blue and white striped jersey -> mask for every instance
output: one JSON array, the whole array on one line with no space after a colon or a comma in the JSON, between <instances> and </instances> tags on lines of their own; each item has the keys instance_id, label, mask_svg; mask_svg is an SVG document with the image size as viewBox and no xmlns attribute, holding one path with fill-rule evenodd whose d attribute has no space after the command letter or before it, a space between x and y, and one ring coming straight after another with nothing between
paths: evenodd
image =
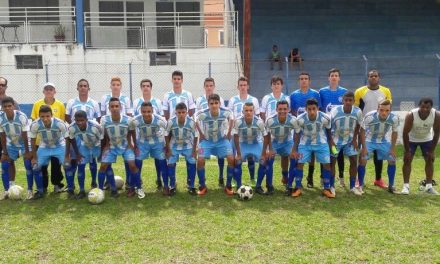
<instances>
[{"instance_id":1,"label":"blue and white striped jersey","mask_svg":"<svg viewBox=\"0 0 440 264\"><path fill-rule=\"evenodd\" d=\"M241 100L239 95L236 95L229 100L228 105L228 109L232 112L234 119L237 119L243 115L243 111L244 105L247 102L251 102L254 106L255 114L256 116L260 114L260 109L258 99L250 95L247 95L247 99Z\"/></svg>"},{"instance_id":2,"label":"blue and white striped jersey","mask_svg":"<svg viewBox=\"0 0 440 264\"><path fill-rule=\"evenodd\" d=\"M165 136L171 136L170 144L172 148L178 150L182 150L189 149L193 148L194 138L198 137L198 133L196 128L196 124L194 120L188 116L187 116L184 124L179 126L178 119L175 115L174 117L168 120Z\"/></svg>"},{"instance_id":3,"label":"blue and white striped jersey","mask_svg":"<svg viewBox=\"0 0 440 264\"><path fill-rule=\"evenodd\" d=\"M289 103L289 108L290 106L290 97L282 93L281 94L279 98L275 98L275 96L271 93L266 95L265 95L262 100L260 111L261 113L265 113L266 117L266 119L271 116L277 114L276 109L276 105L278 101L285 100Z\"/></svg>"},{"instance_id":4,"label":"blue and white striped jersey","mask_svg":"<svg viewBox=\"0 0 440 264\"><path fill-rule=\"evenodd\" d=\"M292 111L296 112L297 117L301 114L306 112L306 101L311 98L315 98L317 100L319 109L321 106L321 102L320 95L316 90L312 89L307 89L309 90L305 93L302 92L301 89L296 89L290 96L290 100L291 104L290 106Z\"/></svg>"},{"instance_id":5,"label":"blue and white striped jersey","mask_svg":"<svg viewBox=\"0 0 440 264\"><path fill-rule=\"evenodd\" d=\"M175 91L170 91L165 94L163 102L162 101L164 111L168 111L170 119L175 116L175 108L177 104L183 102L187 107L188 112L190 110L195 109L195 105L193 97L191 93L185 90L181 90L183 91L179 94L173 92Z\"/></svg>"},{"instance_id":6,"label":"blue and white striped jersey","mask_svg":"<svg viewBox=\"0 0 440 264\"><path fill-rule=\"evenodd\" d=\"M361 125L365 129L366 133L366 141L374 143L382 143L389 142L387 135L390 131L397 132L399 124L399 117L391 112L387 118L383 121L379 119L379 115L376 109L366 114Z\"/></svg>"},{"instance_id":7,"label":"blue and white striped jersey","mask_svg":"<svg viewBox=\"0 0 440 264\"><path fill-rule=\"evenodd\" d=\"M343 105L339 106L334 106L330 112L331 120L332 137L335 144L338 145L343 145L351 142L353 138L354 132L357 125L362 123L363 115L361 109L353 105L350 113L345 113L343 109Z\"/></svg>"},{"instance_id":8,"label":"blue and white striped jersey","mask_svg":"<svg viewBox=\"0 0 440 264\"><path fill-rule=\"evenodd\" d=\"M326 114L330 113L333 107L344 104L343 103L343 96L347 91L347 89L340 86L337 87L336 90L332 90L328 85L327 87L320 88L319 93L321 101L321 108Z\"/></svg>"},{"instance_id":9,"label":"blue and white striped jersey","mask_svg":"<svg viewBox=\"0 0 440 264\"><path fill-rule=\"evenodd\" d=\"M133 125L136 129L137 134L136 135L136 140L140 143L146 143L150 144L163 143L164 141L164 132L167 126L167 122L164 117L157 114L153 114L151 123L146 123L142 115L135 116L132 120Z\"/></svg>"},{"instance_id":10,"label":"blue and white striped jersey","mask_svg":"<svg viewBox=\"0 0 440 264\"><path fill-rule=\"evenodd\" d=\"M206 95L201 95L203 96L198 97L195 102L196 107L196 111L200 111L205 109L208 108L208 101ZM220 106L224 108L225 107L224 100L221 96L220 98Z\"/></svg>"},{"instance_id":11,"label":"blue and white striped jersey","mask_svg":"<svg viewBox=\"0 0 440 264\"><path fill-rule=\"evenodd\" d=\"M233 134L239 136L239 143L254 144L261 143L263 140L263 136L266 136L267 134L264 123L262 119L258 117L254 117L251 124L247 124L245 120L244 116L243 116L235 120L234 125Z\"/></svg>"},{"instance_id":12,"label":"blue and white striped jersey","mask_svg":"<svg viewBox=\"0 0 440 264\"><path fill-rule=\"evenodd\" d=\"M70 116L72 120L74 120L74 116L77 111L82 110L86 112L87 114L87 118L90 119L95 119L101 117L101 113L100 111L99 104L94 100L90 98L88 98L86 102L81 102L79 98L74 98L76 99L70 99L67 104L66 107L66 115Z\"/></svg>"},{"instance_id":13,"label":"blue and white striped jersey","mask_svg":"<svg viewBox=\"0 0 440 264\"><path fill-rule=\"evenodd\" d=\"M12 120L8 120L5 112L0 112L0 132L5 133L8 146L13 146L19 148L23 147L24 145L21 134L23 132L29 132L29 121L27 117L23 112L14 109L14 116Z\"/></svg>"},{"instance_id":14,"label":"blue and white striped jersey","mask_svg":"<svg viewBox=\"0 0 440 264\"><path fill-rule=\"evenodd\" d=\"M30 127L30 138L37 138L37 135L40 134L41 138L39 145L40 148L54 148L62 146L65 146L65 137L69 135L67 135L67 126L65 122L55 117L52 117L50 127L46 128L41 119L36 119L38 120L33 121Z\"/></svg>"},{"instance_id":15,"label":"blue and white striped jersey","mask_svg":"<svg viewBox=\"0 0 440 264\"><path fill-rule=\"evenodd\" d=\"M107 133L109 137L110 144L110 148L127 148L128 146L127 135L130 130L135 130L129 116L121 114L120 120L117 121L113 121L111 115L106 115L101 118L101 126Z\"/></svg>"},{"instance_id":16,"label":"blue and white striped jersey","mask_svg":"<svg viewBox=\"0 0 440 264\"><path fill-rule=\"evenodd\" d=\"M199 112L196 117L196 121L198 124L206 140L216 142L226 137L227 133L229 129L229 122L232 118L232 113L228 109L224 108L220 108L219 113L217 117L212 116L209 109L205 109Z\"/></svg>"},{"instance_id":17,"label":"blue and white striped jersey","mask_svg":"<svg viewBox=\"0 0 440 264\"><path fill-rule=\"evenodd\" d=\"M163 112L162 103L160 99L153 97L152 97L149 102L152 104L153 108L153 113L159 115L163 116ZM144 98L140 97L140 98L135 99L133 103L134 113L135 117L136 116L141 114L141 106L144 102L145 101Z\"/></svg>"},{"instance_id":18,"label":"blue and white striped jersey","mask_svg":"<svg viewBox=\"0 0 440 264\"><path fill-rule=\"evenodd\" d=\"M94 120L89 120L88 119L86 128L84 131L80 130L80 129L76 123L74 121L68 128L68 135L70 139L74 139L75 138L79 139L79 143L77 140L77 143L90 149L91 148L98 146L100 146L101 142L101 141L104 137L104 133L103 129L100 125L99 123Z\"/></svg>"},{"instance_id":19,"label":"blue and white striped jersey","mask_svg":"<svg viewBox=\"0 0 440 264\"><path fill-rule=\"evenodd\" d=\"M266 121L265 126L268 133L270 133L272 142L275 142L280 144L293 141L293 132L297 125L297 121L295 116L288 114L286 119L284 123L279 122L278 114L276 114L269 117Z\"/></svg>"},{"instance_id":20,"label":"blue and white striped jersey","mask_svg":"<svg viewBox=\"0 0 440 264\"><path fill-rule=\"evenodd\" d=\"M314 145L327 144L328 142L326 134L326 129L330 129L331 127L330 117L323 112L319 111L317 115L316 120L310 120L307 113L304 113L298 116L297 121L298 126L295 130L296 133L301 133L300 144L303 145Z\"/></svg>"},{"instance_id":21,"label":"blue and white striped jersey","mask_svg":"<svg viewBox=\"0 0 440 264\"><path fill-rule=\"evenodd\" d=\"M125 115L132 114L133 114L133 111L130 99L129 97L121 94L119 97L119 98L121 105L121 114ZM101 112L105 112L106 115L110 115L109 104L109 102L112 97L111 93L106 95L104 95L101 100Z\"/></svg>"}]
</instances>

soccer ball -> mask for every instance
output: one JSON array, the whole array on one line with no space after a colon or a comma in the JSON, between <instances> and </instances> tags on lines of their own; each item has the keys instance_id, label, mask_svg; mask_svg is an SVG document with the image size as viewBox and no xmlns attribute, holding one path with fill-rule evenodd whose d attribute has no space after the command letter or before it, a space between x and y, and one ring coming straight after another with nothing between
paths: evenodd
<instances>
[{"instance_id":1,"label":"soccer ball","mask_svg":"<svg viewBox=\"0 0 440 264\"><path fill-rule=\"evenodd\" d=\"M115 175L117 176L114 176L116 188L119 190L121 190L122 189L124 185L124 181L121 176Z\"/></svg>"},{"instance_id":2,"label":"soccer ball","mask_svg":"<svg viewBox=\"0 0 440 264\"><path fill-rule=\"evenodd\" d=\"M252 199L253 195L253 189L249 186L243 185L238 189L237 193L240 200L248 200Z\"/></svg>"},{"instance_id":3,"label":"soccer ball","mask_svg":"<svg viewBox=\"0 0 440 264\"><path fill-rule=\"evenodd\" d=\"M105 197L104 191L98 188L93 188L95 189L90 190L88 194L88 201L93 204L99 204L103 202Z\"/></svg>"},{"instance_id":4,"label":"soccer ball","mask_svg":"<svg viewBox=\"0 0 440 264\"><path fill-rule=\"evenodd\" d=\"M13 200L19 200L23 198L24 190L21 186L17 185L12 185L14 186L10 186L9 191L8 189L9 198Z\"/></svg>"}]
</instances>

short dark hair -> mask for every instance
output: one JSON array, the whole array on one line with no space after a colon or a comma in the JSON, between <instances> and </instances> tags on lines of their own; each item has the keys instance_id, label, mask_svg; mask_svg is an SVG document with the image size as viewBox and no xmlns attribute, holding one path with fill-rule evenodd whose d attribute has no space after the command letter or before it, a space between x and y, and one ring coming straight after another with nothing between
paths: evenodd
<instances>
[{"instance_id":1,"label":"short dark hair","mask_svg":"<svg viewBox=\"0 0 440 264\"><path fill-rule=\"evenodd\" d=\"M82 110L78 110L75 114L74 116L75 120L78 119L82 118L87 119L87 114L86 112Z\"/></svg>"},{"instance_id":2,"label":"short dark hair","mask_svg":"<svg viewBox=\"0 0 440 264\"><path fill-rule=\"evenodd\" d=\"M51 107L47 105L42 105L39 110L39 114L44 113L49 113L47 112L51 113L51 115L53 114L52 111Z\"/></svg>"},{"instance_id":3,"label":"short dark hair","mask_svg":"<svg viewBox=\"0 0 440 264\"><path fill-rule=\"evenodd\" d=\"M172 77L176 76L180 76L183 80L183 72L179 70L175 70L174 72L173 70Z\"/></svg>"},{"instance_id":4,"label":"short dark hair","mask_svg":"<svg viewBox=\"0 0 440 264\"><path fill-rule=\"evenodd\" d=\"M6 80L5 81L5 86L7 86L8 82L8 80L4 77L1 76L0 79Z\"/></svg>"},{"instance_id":5,"label":"short dark hair","mask_svg":"<svg viewBox=\"0 0 440 264\"><path fill-rule=\"evenodd\" d=\"M289 106L289 104L287 100L281 100L276 103L276 107L278 107L280 105L285 105Z\"/></svg>"},{"instance_id":6,"label":"short dark hair","mask_svg":"<svg viewBox=\"0 0 440 264\"><path fill-rule=\"evenodd\" d=\"M348 92L344 93L343 97L347 97L354 98L354 93L351 91L346 91Z\"/></svg>"},{"instance_id":7,"label":"short dark hair","mask_svg":"<svg viewBox=\"0 0 440 264\"><path fill-rule=\"evenodd\" d=\"M309 81L311 78L311 77L309 73L304 71L300 72L298 76L305 75L309 77Z\"/></svg>"},{"instance_id":8,"label":"short dark hair","mask_svg":"<svg viewBox=\"0 0 440 264\"><path fill-rule=\"evenodd\" d=\"M220 101L220 96L217 94L211 94L208 98L208 102L212 100L217 101L221 102Z\"/></svg>"},{"instance_id":9,"label":"short dark hair","mask_svg":"<svg viewBox=\"0 0 440 264\"><path fill-rule=\"evenodd\" d=\"M255 108L253 103L251 102L245 102L244 106L253 106L251 107Z\"/></svg>"},{"instance_id":10,"label":"short dark hair","mask_svg":"<svg viewBox=\"0 0 440 264\"><path fill-rule=\"evenodd\" d=\"M331 68L328 73L328 77L329 76L333 73L338 73L339 76L341 76L341 73L339 69L335 68Z\"/></svg>"},{"instance_id":11,"label":"short dark hair","mask_svg":"<svg viewBox=\"0 0 440 264\"><path fill-rule=\"evenodd\" d=\"M175 108L175 110L187 110L187 107L185 103L181 102L182 103L178 103Z\"/></svg>"},{"instance_id":12,"label":"short dark hair","mask_svg":"<svg viewBox=\"0 0 440 264\"><path fill-rule=\"evenodd\" d=\"M237 83L238 85L240 81L246 81L248 85L249 83L249 81L247 77L243 76L242 76L238 79Z\"/></svg>"},{"instance_id":13,"label":"short dark hair","mask_svg":"<svg viewBox=\"0 0 440 264\"><path fill-rule=\"evenodd\" d=\"M120 102L119 98L115 97L111 97L109 101L109 105L111 102Z\"/></svg>"},{"instance_id":14,"label":"short dark hair","mask_svg":"<svg viewBox=\"0 0 440 264\"><path fill-rule=\"evenodd\" d=\"M380 78L380 74L378 70L374 69L373 69L369 71L368 72L368 76L372 73L376 73Z\"/></svg>"},{"instance_id":15,"label":"short dark hair","mask_svg":"<svg viewBox=\"0 0 440 264\"><path fill-rule=\"evenodd\" d=\"M308 100L307 98L306 105L306 106L313 105L319 106L318 105L318 101L314 98L309 98Z\"/></svg>"},{"instance_id":16,"label":"short dark hair","mask_svg":"<svg viewBox=\"0 0 440 264\"><path fill-rule=\"evenodd\" d=\"M88 87L90 86L88 81L85 79L80 79L77 83L77 87L78 87L80 82L85 81L86 82Z\"/></svg>"},{"instance_id":17,"label":"short dark hair","mask_svg":"<svg viewBox=\"0 0 440 264\"><path fill-rule=\"evenodd\" d=\"M433 104L433 102L432 98L426 97L422 97L424 98L421 98L418 105L421 106L419 105L426 104L430 104L432 108Z\"/></svg>"},{"instance_id":18,"label":"short dark hair","mask_svg":"<svg viewBox=\"0 0 440 264\"><path fill-rule=\"evenodd\" d=\"M10 104L15 105L14 99L11 97L7 96L5 97L1 100L1 104L4 105L8 103L12 103Z\"/></svg>"},{"instance_id":19,"label":"short dark hair","mask_svg":"<svg viewBox=\"0 0 440 264\"><path fill-rule=\"evenodd\" d=\"M141 108L144 107L153 107L151 102L144 102L141 104Z\"/></svg>"},{"instance_id":20,"label":"short dark hair","mask_svg":"<svg viewBox=\"0 0 440 264\"><path fill-rule=\"evenodd\" d=\"M280 81L282 85L284 83L282 78L279 76L276 75L272 77L271 80L271 84L275 84L276 82Z\"/></svg>"},{"instance_id":21,"label":"short dark hair","mask_svg":"<svg viewBox=\"0 0 440 264\"><path fill-rule=\"evenodd\" d=\"M149 82L150 84L151 89L153 86L152 81L149 79L142 79L140 82L140 87L142 87L142 84L145 82Z\"/></svg>"},{"instance_id":22,"label":"short dark hair","mask_svg":"<svg viewBox=\"0 0 440 264\"><path fill-rule=\"evenodd\" d=\"M208 78L205 78L204 83L205 86L206 82L213 82L215 85L215 81L214 78L210 77L206 77Z\"/></svg>"}]
</instances>

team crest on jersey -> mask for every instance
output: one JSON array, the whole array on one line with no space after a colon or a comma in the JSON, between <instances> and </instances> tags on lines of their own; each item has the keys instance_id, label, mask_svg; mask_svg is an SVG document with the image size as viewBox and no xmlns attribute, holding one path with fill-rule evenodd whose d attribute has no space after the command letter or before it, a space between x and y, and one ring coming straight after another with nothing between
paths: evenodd
<instances>
[{"instance_id":1,"label":"team crest on jersey","mask_svg":"<svg viewBox=\"0 0 440 264\"><path fill-rule=\"evenodd\" d=\"M338 102L342 103L343 97L341 96L339 97L338 98Z\"/></svg>"}]
</instances>

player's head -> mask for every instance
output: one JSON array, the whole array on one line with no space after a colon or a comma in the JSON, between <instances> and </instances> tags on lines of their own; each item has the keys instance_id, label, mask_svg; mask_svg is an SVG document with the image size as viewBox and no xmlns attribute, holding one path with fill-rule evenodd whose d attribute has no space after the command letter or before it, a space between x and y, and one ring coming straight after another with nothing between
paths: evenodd
<instances>
[{"instance_id":1,"label":"player's head","mask_svg":"<svg viewBox=\"0 0 440 264\"><path fill-rule=\"evenodd\" d=\"M77 83L77 90L79 95L88 95L89 89L90 91L89 82L85 79L80 79Z\"/></svg>"},{"instance_id":2,"label":"player's head","mask_svg":"<svg viewBox=\"0 0 440 264\"><path fill-rule=\"evenodd\" d=\"M149 79L142 79L140 82L140 88L143 94L151 94L152 87L153 85L151 80Z\"/></svg>"},{"instance_id":3,"label":"player's head","mask_svg":"<svg viewBox=\"0 0 440 264\"><path fill-rule=\"evenodd\" d=\"M7 84L8 82L6 78L4 77L0 77L0 94L4 94L7 88Z\"/></svg>"},{"instance_id":4,"label":"player's head","mask_svg":"<svg viewBox=\"0 0 440 264\"><path fill-rule=\"evenodd\" d=\"M185 119L187 114L187 107L185 103L181 102L182 103L178 103L175 108L175 112L177 117L180 122L184 122Z\"/></svg>"},{"instance_id":5,"label":"player's head","mask_svg":"<svg viewBox=\"0 0 440 264\"><path fill-rule=\"evenodd\" d=\"M210 110L211 113L217 114L219 112L220 106L220 96L217 94L211 94L208 98L208 106Z\"/></svg>"},{"instance_id":6,"label":"player's head","mask_svg":"<svg viewBox=\"0 0 440 264\"><path fill-rule=\"evenodd\" d=\"M273 76L271 79L271 87L273 92L281 92L283 88L283 79L279 76Z\"/></svg>"},{"instance_id":7,"label":"player's head","mask_svg":"<svg viewBox=\"0 0 440 264\"><path fill-rule=\"evenodd\" d=\"M44 105L40 107L39 112L39 117L42 121L45 126L49 126L51 123L52 114L52 110L49 105Z\"/></svg>"},{"instance_id":8,"label":"player's head","mask_svg":"<svg viewBox=\"0 0 440 264\"><path fill-rule=\"evenodd\" d=\"M122 83L121 78L116 76L111 78L110 86L112 93L119 94L120 94L122 87Z\"/></svg>"},{"instance_id":9,"label":"player's head","mask_svg":"<svg viewBox=\"0 0 440 264\"><path fill-rule=\"evenodd\" d=\"M75 122L81 130L85 130L87 126L87 114L86 112L82 110L78 110L75 114L74 116L75 120Z\"/></svg>"},{"instance_id":10,"label":"player's head","mask_svg":"<svg viewBox=\"0 0 440 264\"><path fill-rule=\"evenodd\" d=\"M314 120L316 119L319 109L318 105L318 101L314 98L309 98L311 99L307 99L306 104L306 109L308 116L309 119Z\"/></svg>"},{"instance_id":11,"label":"player's head","mask_svg":"<svg viewBox=\"0 0 440 264\"><path fill-rule=\"evenodd\" d=\"M377 87L375 86L379 85L380 78L380 74L378 70L373 69L368 72L368 82L369 86L373 87Z\"/></svg>"},{"instance_id":12,"label":"player's head","mask_svg":"<svg viewBox=\"0 0 440 264\"><path fill-rule=\"evenodd\" d=\"M9 113L13 113L13 112L15 108L14 103L14 99L12 97L6 96L8 97L4 97L1 102L2 110L3 111L7 114Z\"/></svg>"},{"instance_id":13,"label":"player's head","mask_svg":"<svg viewBox=\"0 0 440 264\"><path fill-rule=\"evenodd\" d=\"M246 102L243 107L243 114L245 118L245 119L249 120L249 119L253 118L255 109L254 108L254 104L251 102Z\"/></svg>"},{"instance_id":14,"label":"player's head","mask_svg":"<svg viewBox=\"0 0 440 264\"><path fill-rule=\"evenodd\" d=\"M152 106L151 102L143 102L141 106L141 113L144 118L144 119L151 120L154 111L153 108L153 104Z\"/></svg>"},{"instance_id":15,"label":"player's head","mask_svg":"<svg viewBox=\"0 0 440 264\"><path fill-rule=\"evenodd\" d=\"M430 112L433 106L433 100L431 98L427 97L422 97L424 98L421 98L418 105L419 107L419 112L424 115L429 115Z\"/></svg>"},{"instance_id":16,"label":"player's head","mask_svg":"<svg viewBox=\"0 0 440 264\"><path fill-rule=\"evenodd\" d=\"M204 79L204 85L205 95L208 96L214 93L215 86L215 82L213 78L209 77Z\"/></svg>"},{"instance_id":17,"label":"player's head","mask_svg":"<svg viewBox=\"0 0 440 264\"><path fill-rule=\"evenodd\" d=\"M278 46L274 44L272 47L273 52L274 51L277 51L278 50Z\"/></svg>"},{"instance_id":18,"label":"player's head","mask_svg":"<svg viewBox=\"0 0 440 264\"><path fill-rule=\"evenodd\" d=\"M343 96L343 102L344 106L353 106L354 104L354 93L351 91L347 91Z\"/></svg>"},{"instance_id":19,"label":"player's head","mask_svg":"<svg viewBox=\"0 0 440 264\"><path fill-rule=\"evenodd\" d=\"M387 99L380 101L379 103L377 112L378 112L379 117L381 120L385 120L389 115L391 111L391 101Z\"/></svg>"},{"instance_id":20,"label":"player's head","mask_svg":"<svg viewBox=\"0 0 440 264\"><path fill-rule=\"evenodd\" d=\"M172 73L172 78L173 88L181 88L181 87L183 80L183 75L182 71L177 70Z\"/></svg>"},{"instance_id":21,"label":"player's head","mask_svg":"<svg viewBox=\"0 0 440 264\"><path fill-rule=\"evenodd\" d=\"M288 115L289 109L289 105L287 101L285 100L279 100L276 105L276 109L278 116L283 118Z\"/></svg>"},{"instance_id":22,"label":"player's head","mask_svg":"<svg viewBox=\"0 0 440 264\"><path fill-rule=\"evenodd\" d=\"M50 82L46 82L48 83L45 83L43 88L43 92L45 99L48 99L53 100L55 96L56 92L56 89L54 84Z\"/></svg>"},{"instance_id":23,"label":"player's head","mask_svg":"<svg viewBox=\"0 0 440 264\"><path fill-rule=\"evenodd\" d=\"M328 75L328 80L331 85L339 85L341 73L339 69L335 68L333 68L329 70Z\"/></svg>"},{"instance_id":24,"label":"player's head","mask_svg":"<svg viewBox=\"0 0 440 264\"><path fill-rule=\"evenodd\" d=\"M301 72L298 79L299 81L300 88L304 89L309 88L311 80L310 74L307 72Z\"/></svg>"},{"instance_id":25,"label":"player's head","mask_svg":"<svg viewBox=\"0 0 440 264\"><path fill-rule=\"evenodd\" d=\"M121 109L121 106L119 98L115 97L111 97L109 101L109 109L112 115L120 113Z\"/></svg>"},{"instance_id":26,"label":"player's head","mask_svg":"<svg viewBox=\"0 0 440 264\"><path fill-rule=\"evenodd\" d=\"M238 82L238 89L240 93L247 93L249 88L249 82L247 77L245 77L243 76L239 78L237 84Z\"/></svg>"}]
</instances>

